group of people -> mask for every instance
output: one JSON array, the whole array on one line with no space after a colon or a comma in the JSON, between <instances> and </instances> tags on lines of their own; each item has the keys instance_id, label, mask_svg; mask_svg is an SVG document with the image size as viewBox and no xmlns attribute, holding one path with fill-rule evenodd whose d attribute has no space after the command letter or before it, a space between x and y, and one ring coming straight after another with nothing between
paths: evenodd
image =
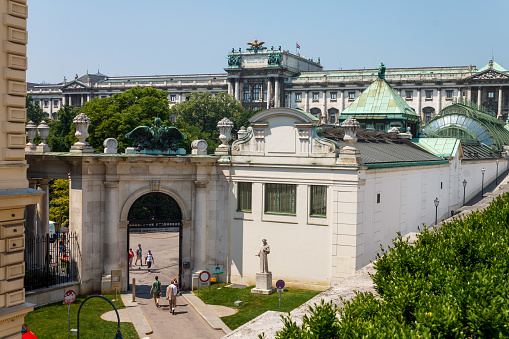
<instances>
[{"instance_id":1,"label":"group of people","mask_svg":"<svg viewBox=\"0 0 509 339\"><path fill-rule=\"evenodd\" d=\"M136 267L139 259L140 265L139 269L143 266L143 262L142 260L143 256L141 244L138 244L138 248L136 250L136 259L134 265ZM145 264L146 264L149 271L151 267L154 262L154 257L150 250L148 250L148 252L145 256ZM129 250L129 268L131 269L133 265L132 265L135 254L132 249L131 247Z\"/></svg>"},{"instance_id":2,"label":"group of people","mask_svg":"<svg viewBox=\"0 0 509 339\"><path fill-rule=\"evenodd\" d=\"M178 282L176 277L174 277L171 284L167 287L166 292L166 298L169 302L170 311L174 316L176 305L176 299L178 292ZM156 276L151 288L150 292L153 296L156 307L159 307L159 301L162 294L162 287L161 283L158 279L158 276Z\"/></svg>"}]
</instances>

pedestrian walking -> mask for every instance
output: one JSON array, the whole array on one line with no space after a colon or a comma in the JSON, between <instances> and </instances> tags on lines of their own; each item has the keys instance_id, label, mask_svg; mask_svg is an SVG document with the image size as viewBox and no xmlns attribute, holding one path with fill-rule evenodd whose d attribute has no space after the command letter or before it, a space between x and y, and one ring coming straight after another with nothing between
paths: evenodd
<instances>
[{"instance_id":1,"label":"pedestrian walking","mask_svg":"<svg viewBox=\"0 0 509 339\"><path fill-rule=\"evenodd\" d=\"M169 300L170 313L175 314L176 303L176 299L178 292L178 284L177 279L178 278L174 277L172 283L167 287L166 294L166 299Z\"/></svg>"},{"instance_id":2,"label":"pedestrian walking","mask_svg":"<svg viewBox=\"0 0 509 339\"><path fill-rule=\"evenodd\" d=\"M151 288L150 293L153 294L154 301L156 305L156 307L159 307L159 300L162 292L161 291L161 283L158 279L158 276L156 276Z\"/></svg>"},{"instance_id":3,"label":"pedestrian walking","mask_svg":"<svg viewBox=\"0 0 509 339\"><path fill-rule=\"evenodd\" d=\"M142 249L141 244L138 244L138 248L136 250L136 256L135 267L139 259L140 263L140 266L143 266L142 255Z\"/></svg>"},{"instance_id":4,"label":"pedestrian walking","mask_svg":"<svg viewBox=\"0 0 509 339\"><path fill-rule=\"evenodd\" d=\"M145 265L146 263L149 270L150 270L152 264L155 264L154 258L151 252L151 250L148 250L148 254L147 252L145 259Z\"/></svg>"},{"instance_id":5,"label":"pedestrian walking","mask_svg":"<svg viewBox=\"0 0 509 339\"><path fill-rule=\"evenodd\" d=\"M131 247L129 250L129 268L132 268L132 264L134 256L134 253Z\"/></svg>"}]
</instances>

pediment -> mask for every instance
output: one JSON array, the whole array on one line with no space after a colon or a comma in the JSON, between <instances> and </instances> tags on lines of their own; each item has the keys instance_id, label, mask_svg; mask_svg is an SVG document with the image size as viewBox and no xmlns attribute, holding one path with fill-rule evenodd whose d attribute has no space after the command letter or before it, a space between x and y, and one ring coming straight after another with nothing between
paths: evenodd
<instances>
[{"instance_id":1,"label":"pediment","mask_svg":"<svg viewBox=\"0 0 509 339\"><path fill-rule=\"evenodd\" d=\"M71 82L62 88L67 89L83 89L87 88L87 86L77 81L73 81Z\"/></svg>"},{"instance_id":2,"label":"pediment","mask_svg":"<svg viewBox=\"0 0 509 339\"><path fill-rule=\"evenodd\" d=\"M502 81L509 81L509 76L506 74L502 72L492 69L488 69L479 73L467 78L466 81L471 82L481 82Z\"/></svg>"}]
</instances>

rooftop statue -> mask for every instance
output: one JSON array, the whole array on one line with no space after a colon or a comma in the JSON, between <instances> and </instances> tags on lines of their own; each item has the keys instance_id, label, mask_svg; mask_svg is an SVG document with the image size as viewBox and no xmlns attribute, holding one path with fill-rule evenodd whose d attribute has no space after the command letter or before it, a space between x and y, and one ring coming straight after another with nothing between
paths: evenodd
<instances>
[{"instance_id":1,"label":"rooftop statue","mask_svg":"<svg viewBox=\"0 0 509 339\"><path fill-rule=\"evenodd\" d=\"M161 127L161 120L158 116L154 121L154 123L151 127L143 126L139 126L127 134L126 133L126 138L134 140L133 146L135 147L137 151L147 150L152 151L160 151L165 152L169 150L176 151L178 148L181 141L186 139L187 137L176 128L172 126L168 127L163 125Z\"/></svg>"},{"instance_id":2,"label":"rooftop statue","mask_svg":"<svg viewBox=\"0 0 509 339\"><path fill-rule=\"evenodd\" d=\"M382 61L378 67L378 78L386 80L385 79L385 74L386 68Z\"/></svg>"}]
</instances>

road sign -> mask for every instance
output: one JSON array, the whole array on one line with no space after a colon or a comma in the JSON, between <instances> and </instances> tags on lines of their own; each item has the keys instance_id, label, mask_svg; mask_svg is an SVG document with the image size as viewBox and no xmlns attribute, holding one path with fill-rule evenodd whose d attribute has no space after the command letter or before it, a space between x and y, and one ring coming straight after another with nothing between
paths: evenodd
<instances>
[{"instance_id":1,"label":"road sign","mask_svg":"<svg viewBox=\"0 0 509 339\"><path fill-rule=\"evenodd\" d=\"M58 264L57 262L52 262L54 263L50 263L49 266L51 268L55 268L59 265Z\"/></svg>"},{"instance_id":2,"label":"road sign","mask_svg":"<svg viewBox=\"0 0 509 339\"><path fill-rule=\"evenodd\" d=\"M64 295L64 302L65 304L70 305L74 303L76 299L76 293L72 290L68 290Z\"/></svg>"},{"instance_id":3,"label":"road sign","mask_svg":"<svg viewBox=\"0 0 509 339\"><path fill-rule=\"evenodd\" d=\"M276 287L279 289L283 289L285 285L285 282L282 280L278 280L276 283Z\"/></svg>"},{"instance_id":4,"label":"road sign","mask_svg":"<svg viewBox=\"0 0 509 339\"><path fill-rule=\"evenodd\" d=\"M210 273L207 271L202 271L199 275L199 280L204 283L208 281L209 281L210 277Z\"/></svg>"},{"instance_id":5,"label":"road sign","mask_svg":"<svg viewBox=\"0 0 509 339\"><path fill-rule=\"evenodd\" d=\"M120 270L111 270L111 288L114 289L120 289L121 287L121 281L122 271Z\"/></svg>"},{"instance_id":6,"label":"road sign","mask_svg":"<svg viewBox=\"0 0 509 339\"><path fill-rule=\"evenodd\" d=\"M214 267L212 271L212 274L222 274L223 272L223 265L218 265Z\"/></svg>"},{"instance_id":7,"label":"road sign","mask_svg":"<svg viewBox=\"0 0 509 339\"><path fill-rule=\"evenodd\" d=\"M279 289L278 287L277 292L281 293L285 291L283 289Z\"/></svg>"}]
</instances>

